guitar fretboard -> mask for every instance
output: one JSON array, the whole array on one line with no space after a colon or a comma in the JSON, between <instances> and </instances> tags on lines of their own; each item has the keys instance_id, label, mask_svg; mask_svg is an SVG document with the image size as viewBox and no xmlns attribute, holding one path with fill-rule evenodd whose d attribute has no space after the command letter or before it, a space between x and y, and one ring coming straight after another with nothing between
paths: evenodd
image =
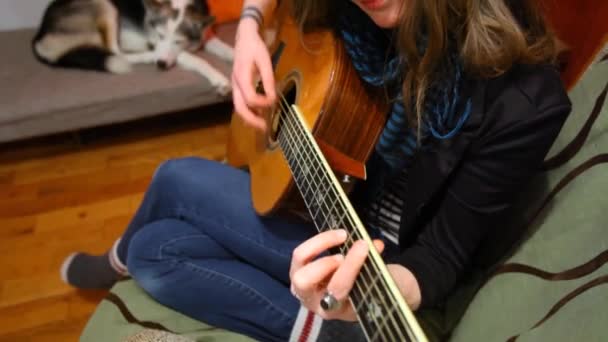
<instances>
[{"instance_id":1,"label":"guitar fretboard","mask_svg":"<svg viewBox=\"0 0 608 342\"><path fill-rule=\"evenodd\" d=\"M333 173L326 162L313 137L306 127L296 106L289 108L285 105L283 108L281 128L278 140L292 173L296 185L302 196L316 227L320 232L332 229L345 229L348 233L349 237L344 245L340 247L340 252L345 255L355 241L364 239L371 243L370 239ZM402 306L405 305L397 289L377 253L374 258L370 253L350 293L350 299L358 315L359 321L369 341L426 341L425 337L410 311Z\"/></svg>"}]
</instances>

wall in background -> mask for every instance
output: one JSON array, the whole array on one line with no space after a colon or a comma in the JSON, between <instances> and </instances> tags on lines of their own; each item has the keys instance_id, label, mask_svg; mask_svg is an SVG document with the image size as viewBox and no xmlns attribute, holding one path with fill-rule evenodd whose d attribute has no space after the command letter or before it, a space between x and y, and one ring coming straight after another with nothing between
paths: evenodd
<instances>
[{"instance_id":1,"label":"wall in background","mask_svg":"<svg viewBox=\"0 0 608 342\"><path fill-rule=\"evenodd\" d=\"M50 0L0 0L0 30L9 30L30 27L36 27L41 19L43 12Z\"/></svg>"}]
</instances>

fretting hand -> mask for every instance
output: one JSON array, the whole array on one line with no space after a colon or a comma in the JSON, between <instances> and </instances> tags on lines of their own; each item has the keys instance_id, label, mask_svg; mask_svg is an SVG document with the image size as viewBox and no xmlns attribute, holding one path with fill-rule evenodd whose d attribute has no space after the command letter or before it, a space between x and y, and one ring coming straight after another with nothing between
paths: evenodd
<instances>
[{"instance_id":1,"label":"fretting hand","mask_svg":"<svg viewBox=\"0 0 608 342\"><path fill-rule=\"evenodd\" d=\"M368 245L364 240L356 241L345 256L339 254L320 257L319 256L330 248L342 245L347 240L347 233L343 230L334 230L321 233L306 241L294 250L290 269L291 291L302 303L308 309L318 314L325 319L336 319L352 321L358 320L348 298L349 294L369 252ZM335 304L333 309L326 310L321 307L321 301L328 293L336 300ZM385 245L379 240L375 240L374 245L380 253Z\"/></svg>"}]
</instances>

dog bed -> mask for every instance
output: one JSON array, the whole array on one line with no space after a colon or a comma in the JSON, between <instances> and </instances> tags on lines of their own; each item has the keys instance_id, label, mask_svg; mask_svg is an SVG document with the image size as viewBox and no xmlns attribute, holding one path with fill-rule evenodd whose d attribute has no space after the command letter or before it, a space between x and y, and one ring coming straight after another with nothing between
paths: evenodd
<instances>
[{"instance_id":1,"label":"dog bed","mask_svg":"<svg viewBox=\"0 0 608 342\"><path fill-rule=\"evenodd\" d=\"M63 132L126 121L156 115L191 109L210 104L229 101L229 96L218 95L206 79L195 73L175 68L169 71L159 71L153 66L136 66L133 72L123 75L115 75L97 72L49 68L36 60L31 50L30 42L36 31L32 29L0 32L0 45L4 47L0 57L0 137L0 143L20 139L53 133ZM218 37L233 46L236 23L218 24L217 31ZM200 54L229 78L231 65L202 52Z\"/></svg>"}]
</instances>

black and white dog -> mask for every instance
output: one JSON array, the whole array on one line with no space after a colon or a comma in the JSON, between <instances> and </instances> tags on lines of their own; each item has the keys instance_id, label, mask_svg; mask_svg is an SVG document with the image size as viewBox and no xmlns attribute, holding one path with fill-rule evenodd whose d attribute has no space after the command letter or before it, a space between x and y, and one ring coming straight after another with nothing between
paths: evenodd
<instances>
[{"instance_id":1,"label":"black and white dog","mask_svg":"<svg viewBox=\"0 0 608 342\"><path fill-rule=\"evenodd\" d=\"M105 71L116 73L125 73L131 70L131 65L141 63L156 63L160 68L167 69L175 65L198 72L209 79L219 92L224 94L230 92L230 82L225 76L193 52L202 48L228 62L233 60L233 49L211 34L214 20L205 0L53 0L47 8L38 31L32 43L34 53L41 62L53 66Z\"/></svg>"}]
</instances>

